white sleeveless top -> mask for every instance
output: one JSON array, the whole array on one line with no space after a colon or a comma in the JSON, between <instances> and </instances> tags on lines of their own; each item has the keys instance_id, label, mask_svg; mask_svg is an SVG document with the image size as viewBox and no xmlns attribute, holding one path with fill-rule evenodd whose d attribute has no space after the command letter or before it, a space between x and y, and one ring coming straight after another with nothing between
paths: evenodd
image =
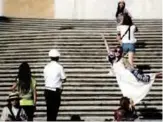
<instances>
[{"instance_id":1,"label":"white sleeveless top","mask_svg":"<svg viewBox=\"0 0 163 122\"><path fill-rule=\"evenodd\" d=\"M130 28L130 40L129 37L129 30L124 37L123 36L122 43L135 43L137 41L134 34L136 29L136 26L134 25L133 24ZM128 29L130 27L126 25L120 25L118 26L117 27L117 31L120 32L121 36L122 37Z\"/></svg>"}]
</instances>

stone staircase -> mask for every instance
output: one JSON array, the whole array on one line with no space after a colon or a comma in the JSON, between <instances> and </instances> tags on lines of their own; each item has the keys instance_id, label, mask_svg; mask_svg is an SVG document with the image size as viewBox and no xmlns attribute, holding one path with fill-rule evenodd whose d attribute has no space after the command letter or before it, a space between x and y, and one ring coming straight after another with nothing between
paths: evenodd
<instances>
[{"instance_id":1,"label":"stone staircase","mask_svg":"<svg viewBox=\"0 0 163 122\"><path fill-rule=\"evenodd\" d=\"M110 65L106 59L107 53L101 35L103 33L110 47L115 47L118 43L115 39L116 33L115 22L112 20L62 20L40 19L11 18L11 21L7 23L3 22L0 23L0 92L0 112L5 104L12 85L17 75L19 65L24 61L28 61L32 70L33 75L37 81L38 100L37 105L37 110L35 113L35 120L46 120L46 112L44 96L44 91L43 68L50 60L48 56L49 49L55 48L58 49L61 53L60 63L64 66L67 77L67 82L63 84L62 100L59 113L57 120L69 120L71 115L78 113L83 120L102 121L113 118L113 113L119 104L119 100L122 96L115 78L107 75L109 71ZM137 46L137 50L134 63L141 66L144 65L148 68L144 68L144 72L158 72L162 71L162 25L161 20L134 20L134 23L138 26L139 32L136 36L138 40ZM152 87L149 93L140 104L136 105L139 114L144 116L143 109L146 107L154 112L162 113L162 78L157 78ZM59 29L64 26L71 26L71 29L63 30Z\"/></svg>"}]
</instances>

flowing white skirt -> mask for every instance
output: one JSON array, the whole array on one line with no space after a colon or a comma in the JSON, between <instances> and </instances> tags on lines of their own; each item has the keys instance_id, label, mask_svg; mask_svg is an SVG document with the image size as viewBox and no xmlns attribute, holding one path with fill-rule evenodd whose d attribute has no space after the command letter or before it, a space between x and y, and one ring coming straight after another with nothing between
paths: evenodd
<instances>
[{"instance_id":1,"label":"flowing white skirt","mask_svg":"<svg viewBox=\"0 0 163 122\"><path fill-rule=\"evenodd\" d=\"M147 94L152 86L153 83L155 79L155 74L147 74L150 75L150 82L148 83L144 83L140 81L139 82L136 78L129 70L125 69L125 68L121 60L118 62L113 64L113 68L116 78L116 79L118 83L120 88L123 95L124 96L125 96L133 100L134 104L136 104L140 102Z\"/></svg>"}]
</instances>

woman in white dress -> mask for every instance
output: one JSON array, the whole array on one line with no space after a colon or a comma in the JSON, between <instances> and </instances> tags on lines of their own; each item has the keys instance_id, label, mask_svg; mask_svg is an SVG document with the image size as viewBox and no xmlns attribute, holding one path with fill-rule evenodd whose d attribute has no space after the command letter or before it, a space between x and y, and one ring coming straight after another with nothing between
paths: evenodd
<instances>
[{"instance_id":1,"label":"woman in white dress","mask_svg":"<svg viewBox=\"0 0 163 122\"><path fill-rule=\"evenodd\" d=\"M129 98L133 101L133 104L137 104L138 103L146 96L150 89L151 88L156 76L159 75L160 75L160 73L146 74L140 73L138 69L136 69L130 65L131 64L125 62L124 58L122 57L122 53L123 53L122 49L119 45L114 51L108 51L108 57L109 61L112 65L113 71L116 77L116 79L118 83L120 88L123 95Z\"/></svg>"}]
</instances>

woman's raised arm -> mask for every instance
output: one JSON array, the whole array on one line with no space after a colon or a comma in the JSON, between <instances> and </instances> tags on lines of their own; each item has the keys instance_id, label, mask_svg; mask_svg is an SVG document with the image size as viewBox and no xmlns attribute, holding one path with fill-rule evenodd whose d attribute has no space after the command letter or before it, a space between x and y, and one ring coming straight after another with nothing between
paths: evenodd
<instances>
[{"instance_id":1,"label":"woman's raised arm","mask_svg":"<svg viewBox=\"0 0 163 122\"><path fill-rule=\"evenodd\" d=\"M110 51L109 46L108 47L107 40L105 38L104 34L101 34L102 38L104 41L107 52L109 55Z\"/></svg>"}]
</instances>

